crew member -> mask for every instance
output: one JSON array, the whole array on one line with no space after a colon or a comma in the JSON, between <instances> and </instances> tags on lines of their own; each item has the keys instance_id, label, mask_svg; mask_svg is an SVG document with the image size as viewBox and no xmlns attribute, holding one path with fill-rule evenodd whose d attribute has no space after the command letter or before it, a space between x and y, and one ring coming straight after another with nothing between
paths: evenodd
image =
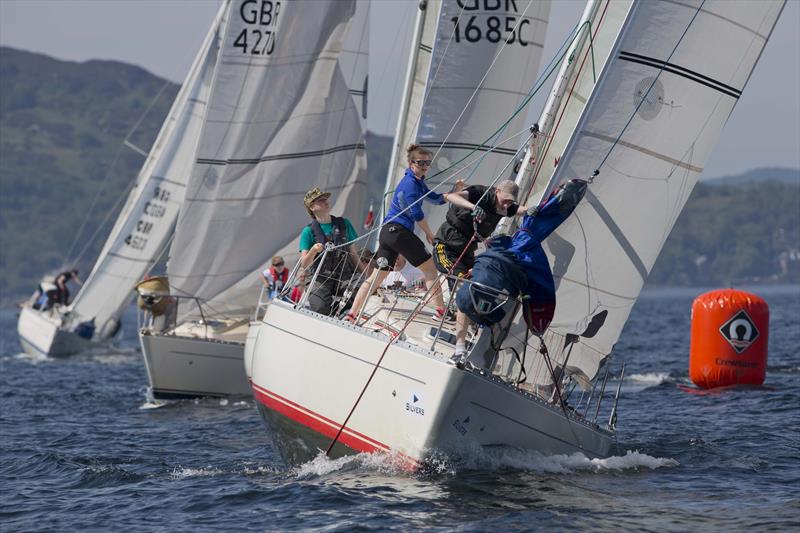
<instances>
[{"instance_id":1,"label":"crew member","mask_svg":"<svg viewBox=\"0 0 800 533\"><path fill-rule=\"evenodd\" d=\"M270 300L278 296L285 286L288 279L288 270L285 266L285 262L283 257L275 255L271 261L271 266L263 271L261 275L263 283L268 290L268 297Z\"/></svg>"},{"instance_id":2,"label":"crew member","mask_svg":"<svg viewBox=\"0 0 800 533\"><path fill-rule=\"evenodd\" d=\"M323 265L316 277L314 284L310 287L307 301L311 310L326 315L331 314L334 297L343 297L348 290L352 291L360 277L355 274L365 269L359 258L358 251L352 243L341 248L344 243L354 241L358 236L352 224L347 218L332 216L330 212L330 193L315 188L305 193L304 204L311 218L311 223L304 228L300 236L300 267L307 270L323 251L326 244L331 243L338 248L327 253ZM311 269L307 275L313 278L315 270Z\"/></svg>"}]
</instances>

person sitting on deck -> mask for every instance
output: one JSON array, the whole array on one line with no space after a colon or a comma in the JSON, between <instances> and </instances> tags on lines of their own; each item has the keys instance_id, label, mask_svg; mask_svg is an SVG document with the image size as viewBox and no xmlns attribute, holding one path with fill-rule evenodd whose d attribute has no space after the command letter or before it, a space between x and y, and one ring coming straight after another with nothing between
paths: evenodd
<instances>
[{"instance_id":1,"label":"person sitting on deck","mask_svg":"<svg viewBox=\"0 0 800 533\"><path fill-rule=\"evenodd\" d=\"M300 236L300 267L307 270L315 260L323 251L327 243L331 243L338 248L329 252L325 256L324 262L313 284L310 288L307 301L311 310L326 315L331 314L334 297L342 297L346 291L352 290L361 277L355 274L364 270L365 266L359 259L358 251L353 244L340 248L346 242L354 241L358 236L351 222L347 218L331 216L330 211L330 193L315 188L305 193L304 204L312 220L303 230ZM313 279L314 269L307 274Z\"/></svg>"},{"instance_id":2,"label":"person sitting on deck","mask_svg":"<svg viewBox=\"0 0 800 533\"><path fill-rule=\"evenodd\" d=\"M498 298L501 294L514 299L521 293L524 301L523 312L527 327L539 336L545 331L553 317L555 309L555 286L549 262L541 244L575 209L585 193L588 182L574 178L565 183L542 205L528 209L514 237L499 237L489 242L489 249L476 257L471 277L472 283L462 283L456 294L456 301L459 312L456 329L456 349L451 361L461 368L466 362L465 344L468 327L467 317L483 326L492 326L504 319L506 308L498 303L504 298Z\"/></svg>"},{"instance_id":3,"label":"person sitting on deck","mask_svg":"<svg viewBox=\"0 0 800 533\"><path fill-rule=\"evenodd\" d=\"M268 292L268 297L270 300L278 296L285 286L288 279L288 269L286 269L283 257L277 255L272 258L270 267L262 271L261 275L262 281Z\"/></svg>"},{"instance_id":4,"label":"person sitting on deck","mask_svg":"<svg viewBox=\"0 0 800 533\"><path fill-rule=\"evenodd\" d=\"M79 273L78 269L70 269L72 270L62 272L55 277L54 282L57 288L56 303L63 305L68 305L70 302L70 292L67 284L69 281L73 281L80 287L82 283L78 275Z\"/></svg>"},{"instance_id":5,"label":"person sitting on deck","mask_svg":"<svg viewBox=\"0 0 800 533\"><path fill-rule=\"evenodd\" d=\"M433 290L432 298L439 317L445 313L441 290L432 288L437 284L437 272L431 256L420 239L414 233L414 228L417 224L424 232L429 243L433 245L434 235L426 220L421 204L423 199L438 206L450 202L472 210L473 205L456 193L463 188L463 181L458 181L452 192L442 194L431 191L424 181L431 164L432 152L416 144L412 144L407 149L408 168L393 194L389 210L383 221L379 236L379 246L376 256L378 268L360 287L351 311L346 319L353 322L361 312L372 291L376 290L394 267L398 256L402 254L411 264L423 272L429 290Z\"/></svg>"}]
</instances>

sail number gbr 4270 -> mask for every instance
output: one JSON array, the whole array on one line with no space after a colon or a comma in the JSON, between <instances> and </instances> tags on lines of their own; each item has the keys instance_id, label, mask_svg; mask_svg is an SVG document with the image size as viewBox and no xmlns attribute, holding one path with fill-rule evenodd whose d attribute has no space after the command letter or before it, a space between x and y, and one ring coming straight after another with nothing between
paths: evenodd
<instances>
[{"instance_id":1,"label":"sail number gbr 4270","mask_svg":"<svg viewBox=\"0 0 800 533\"><path fill-rule=\"evenodd\" d=\"M525 17L519 19L515 16L518 12L515 0L456 0L460 16L455 16L450 19L453 24L453 40L457 43L463 42L476 43L484 40L494 44L503 41L509 45L517 43L521 46L525 47L532 43L530 39L526 37L529 31L530 19ZM474 14L470 12L479 12Z\"/></svg>"},{"instance_id":2,"label":"sail number gbr 4270","mask_svg":"<svg viewBox=\"0 0 800 533\"><path fill-rule=\"evenodd\" d=\"M238 34L233 43L233 47L243 54L254 55L269 55L273 52L275 45L276 27L281 4L278 0L245 0L241 5L239 11L240 17L245 26Z\"/></svg>"}]
</instances>

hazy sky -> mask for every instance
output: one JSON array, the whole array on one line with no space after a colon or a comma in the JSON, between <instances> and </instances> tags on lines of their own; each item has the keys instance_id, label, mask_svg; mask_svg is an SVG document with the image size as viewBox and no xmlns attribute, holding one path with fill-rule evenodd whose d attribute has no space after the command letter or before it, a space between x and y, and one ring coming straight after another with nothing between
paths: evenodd
<instances>
[{"instance_id":1,"label":"hazy sky","mask_svg":"<svg viewBox=\"0 0 800 533\"><path fill-rule=\"evenodd\" d=\"M0 0L0 44L43 53L66 60L112 59L139 65L156 74L178 82L182 81L219 5L218 0ZM742 172L758 166L785 166L800 168L800 0L789 0L774 33L707 166L704 178ZM373 0L371 35L370 108L370 129L383 134L393 133L413 18L416 0ZM542 63L549 59L576 22L585 4L584 0L553 0L550 25Z\"/></svg>"}]
</instances>

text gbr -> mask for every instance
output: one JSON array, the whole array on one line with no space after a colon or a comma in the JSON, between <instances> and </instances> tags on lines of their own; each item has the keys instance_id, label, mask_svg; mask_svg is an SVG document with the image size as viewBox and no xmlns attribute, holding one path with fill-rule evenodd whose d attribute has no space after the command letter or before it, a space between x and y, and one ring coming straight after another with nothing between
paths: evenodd
<instances>
[{"instance_id":1,"label":"text gbr","mask_svg":"<svg viewBox=\"0 0 800 533\"><path fill-rule=\"evenodd\" d=\"M234 41L233 46L239 49L242 54L257 55L269 55L274 51L276 30L281 4L278 0L246 0L240 5L239 14L242 22L249 26L262 26L260 27L244 27ZM264 28L269 26L271 29Z\"/></svg>"}]
</instances>

